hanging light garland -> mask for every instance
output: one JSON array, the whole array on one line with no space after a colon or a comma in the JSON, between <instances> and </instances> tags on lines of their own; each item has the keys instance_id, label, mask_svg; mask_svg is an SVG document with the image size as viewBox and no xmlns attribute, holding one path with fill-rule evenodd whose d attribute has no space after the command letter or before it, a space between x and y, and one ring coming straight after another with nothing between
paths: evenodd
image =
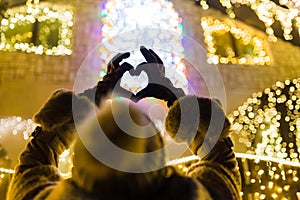
<instances>
[{"instance_id":1,"label":"hanging light garland","mask_svg":"<svg viewBox=\"0 0 300 200\"><path fill-rule=\"evenodd\" d=\"M29 141L31 133L33 132L37 125L38 124L34 123L31 119L23 119L22 117L16 116L11 116L13 117L4 118L0 119L0 145L1 143L1 139L5 137L10 137L10 135L20 135L20 133L25 141ZM59 156L59 163L58 167L60 171L62 176L66 178L70 176L71 175L72 161L72 153L74 152L69 149L65 151ZM4 168L4 167L0 165L0 184L2 178L7 178L6 174L9 176L14 173L13 169Z\"/></svg>"},{"instance_id":2,"label":"hanging light garland","mask_svg":"<svg viewBox=\"0 0 300 200\"><path fill-rule=\"evenodd\" d=\"M291 199L296 199L299 194L300 188L296 186L299 180L300 167L300 163L290 162L282 162L282 160L272 158L265 156L260 156L248 154L239 153L235 153L238 161L239 170L241 174L243 188L240 194L242 198L246 200L277 199L288 200L287 196ZM196 163L200 161L198 156L192 155L194 156L189 156L170 161L166 164L176 168L178 172L184 175L189 171L189 167Z\"/></svg>"},{"instance_id":3,"label":"hanging light garland","mask_svg":"<svg viewBox=\"0 0 300 200\"><path fill-rule=\"evenodd\" d=\"M298 32L300 37L300 4L298 0L279 0L280 5L277 5L276 3L270 0L219 0L221 5L224 7L227 13L230 18L235 18L236 16L233 9L233 5L243 5L247 6L253 10L261 22L262 21L264 23L269 40L274 42L277 41L273 28L271 27L276 20L280 22L283 31L283 35L286 40L292 40L293 38L292 34L293 26L294 21ZM204 10L209 8L209 6L207 3L208 0L200 0L200 4ZM286 7L286 8L279 6L282 5Z\"/></svg>"},{"instance_id":4,"label":"hanging light garland","mask_svg":"<svg viewBox=\"0 0 300 200\"><path fill-rule=\"evenodd\" d=\"M219 64L217 63L225 64L229 63L247 65L270 65L271 61L270 57L267 53L266 46L264 40L259 37L252 34L248 31L244 29L238 28L232 20L224 20L224 21L210 17L203 17L201 20L201 24L204 32L205 44L206 42L208 52L207 57L207 62L210 64ZM226 52L228 55L227 57L217 54L217 44L220 42L224 42L217 39L216 36L225 34L230 33L233 37L233 39L240 40L245 49L247 45L254 47L252 51L242 55L236 55L236 52L233 51L234 47L227 47Z\"/></svg>"},{"instance_id":5,"label":"hanging light garland","mask_svg":"<svg viewBox=\"0 0 300 200\"><path fill-rule=\"evenodd\" d=\"M241 106L229 116L230 119L233 125L233 131L238 139L237 141L246 147L246 153L272 157L299 163L300 147L300 91L300 79L295 79L291 81L287 79L284 83L279 81L270 88L266 88L263 92L254 93L252 98L250 98Z\"/></svg>"},{"instance_id":6,"label":"hanging light garland","mask_svg":"<svg viewBox=\"0 0 300 200\"><path fill-rule=\"evenodd\" d=\"M45 3L41 3L37 0L27 0L26 6L22 6L8 9L5 14L6 18L3 18L0 23L0 34L1 32L0 50L11 51L17 50L29 53L52 55L72 55L72 44L71 44L73 20L73 10L62 8ZM35 42L32 41L34 34L33 28L35 23L39 23L38 27L39 31ZM57 41L53 42L55 44L51 44L49 37L57 37ZM23 32L24 33L19 33L21 27Z\"/></svg>"},{"instance_id":7,"label":"hanging light garland","mask_svg":"<svg viewBox=\"0 0 300 200\"><path fill-rule=\"evenodd\" d=\"M7 134L9 134L16 135L21 133L23 136L24 140L28 140L30 135L34 129L35 129L36 125L31 119L25 120L18 116L13 116L11 117L0 119L0 139L6 135Z\"/></svg>"},{"instance_id":8,"label":"hanging light garland","mask_svg":"<svg viewBox=\"0 0 300 200\"><path fill-rule=\"evenodd\" d=\"M298 184L300 171L300 119L300 79L286 80L283 82L278 81L276 84L269 88L267 88L262 92L254 93L252 97L247 99L247 101L230 114L229 118L233 125L232 128L233 132L232 136L236 146L235 151L241 155L240 166L241 171L245 184L247 188L256 188L258 192L252 194L258 199L261 197L270 198L268 197L283 199L289 196L294 198L291 199L296 199L296 193L300 191ZM253 162L249 162L250 158Z\"/></svg>"}]
</instances>

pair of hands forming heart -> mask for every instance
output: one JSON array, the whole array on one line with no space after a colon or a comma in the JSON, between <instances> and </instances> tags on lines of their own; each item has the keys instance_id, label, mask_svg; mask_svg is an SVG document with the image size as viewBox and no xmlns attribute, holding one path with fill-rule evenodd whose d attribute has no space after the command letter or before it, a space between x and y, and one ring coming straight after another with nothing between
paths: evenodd
<instances>
[{"instance_id":1,"label":"pair of hands forming heart","mask_svg":"<svg viewBox=\"0 0 300 200\"><path fill-rule=\"evenodd\" d=\"M165 68L162 61L159 57L153 50L149 49L149 50L142 46L140 49L141 52L147 62L143 62L138 65L135 70L129 63L125 62L120 66L120 62L130 56L130 52L124 53L120 53L115 56L109 63L107 69L107 74L103 78L103 83L106 83L106 87L111 88L114 96L121 96L129 98L135 102L147 97L154 97L166 101L170 107L176 99L180 97L185 95L182 89L178 88L175 88L169 79L165 77ZM131 76L136 76L140 75L142 71L146 72L149 82L147 86L136 94L133 93L120 86L120 80L123 76L127 70Z\"/></svg>"}]
</instances>

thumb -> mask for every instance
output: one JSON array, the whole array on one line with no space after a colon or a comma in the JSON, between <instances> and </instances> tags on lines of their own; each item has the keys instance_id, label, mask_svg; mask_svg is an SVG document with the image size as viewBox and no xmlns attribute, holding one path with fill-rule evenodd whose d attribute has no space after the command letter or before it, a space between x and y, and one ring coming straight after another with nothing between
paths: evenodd
<instances>
[{"instance_id":1,"label":"thumb","mask_svg":"<svg viewBox=\"0 0 300 200\"><path fill-rule=\"evenodd\" d=\"M121 66L118 71L119 71L119 75L121 75L121 76L127 71L133 71L131 70L135 68L130 64L126 62L124 62Z\"/></svg>"}]
</instances>

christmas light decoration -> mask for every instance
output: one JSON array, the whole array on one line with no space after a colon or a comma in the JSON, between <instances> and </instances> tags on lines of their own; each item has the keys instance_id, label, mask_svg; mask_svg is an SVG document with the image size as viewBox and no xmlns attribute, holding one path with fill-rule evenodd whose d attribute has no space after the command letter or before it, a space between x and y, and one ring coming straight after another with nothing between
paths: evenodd
<instances>
[{"instance_id":1,"label":"christmas light decoration","mask_svg":"<svg viewBox=\"0 0 300 200\"><path fill-rule=\"evenodd\" d=\"M224 20L224 21L210 17L203 17L201 20L201 24L204 31L205 43L206 43L208 52L207 57L208 57L207 62L211 64L219 64L217 63L225 64L229 63L247 65L268 65L271 63L271 59L267 52L266 48L265 43L261 38L252 34L248 31L244 29L238 28L232 20ZM227 42L226 40L217 37L225 37L229 38ZM224 49L222 53L217 53L222 51L217 48ZM218 43L222 43L219 46Z\"/></svg>"},{"instance_id":2,"label":"christmas light decoration","mask_svg":"<svg viewBox=\"0 0 300 200\"><path fill-rule=\"evenodd\" d=\"M233 134L232 137L235 143L235 152L241 153L240 165L240 169L244 183L245 193L251 193L254 199L267 198L292 199L297 199L296 194L300 189L298 182L300 170L300 123L299 119L300 99L300 79L295 79L282 82L279 81L271 87L266 89L262 92L254 93L252 98L248 98L246 102L230 114L229 118L232 123Z\"/></svg>"},{"instance_id":3,"label":"christmas light decoration","mask_svg":"<svg viewBox=\"0 0 300 200\"><path fill-rule=\"evenodd\" d=\"M254 93L252 98L250 98L241 106L229 116L230 119L233 125L234 137L238 137L237 141L245 147L245 153L272 157L299 163L300 145L300 95L300 79L295 79L291 81L287 79L284 83L279 81L270 88L266 88L263 92Z\"/></svg>"},{"instance_id":4,"label":"christmas light decoration","mask_svg":"<svg viewBox=\"0 0 300 200\"><path fill-rule=\"evenodd\" d=\"M17 50L29 53L52 55L72 55L72 44L71 44L73 20L73 10L53 5L49 3L39 3L39 1L34 1L28 0L26 6L14 7L7 10L5 14L6 17L1 20L0 25L1 40L0 43L0 50L11 51Z\"/></svg>"},{"instance_id":5,"label":"christmas light decoration","mask_svg":"<svg viewBox=\"0 0 300 200\"><path fill-rule=\"evenodd\" d=\"M33 131L35 129L36 125L31 119L25 120L18 116L13 116L11 117L0 119L0 139L6 135L7 134L14 134L12 135L22 134L24 139L24 140L28 140L30 136L30 135Z\"/></svg>"},{"instance_id":6,"label":"christmas light decoration","mask_svg":"<svg viewBox=\"0 0 300 200\"><path fill-rule=\"evenodd\" d=\"M297 183L298 183L300 170L300 163L288 162L282 163L282 160L272 158L272 157L252 155L250 154L235 153L238 161L239 169L241 173L242 181L242 191L240 194L242 199L246 200L255 199L253 200L268 199L276 199L276 198L286 200L290 199L297 200L297 193L299 192L300 188ZM189 156L170 161L166 164L175 167L180 174L185 175L191 165L195 163L200 161L198 156L192 155L194 156Z\"/></svg>"},{"instance_id":7,"label":"christmas light decoration","mask_svg":"<svg viewBox=\"0 0 300 200\"><path fill-rule=\"evenodd\" d=\"M13 117L4 118L0 119L0 144L1 142L1 138L7 137L11 137L7 134L16 135L20 135L20 133L25 141L29 141L31 133L33 132L37 125L38 124L34 123L31 119L22 119L21 117L17 116L11 116ZM72 161L72 155L73 151L70 150L72 149L68 149L61 154L59 158L59 163L58 167L60 171L62 176L66 178L70 176L71 175ZM5 168L1 165L2 163L0 162L0 178L5 178L5 174L13 174L14 170L13 169ZM3 174L1 177L1 173Z\"/></svg>"},{"instance_id":8,"label":"christmas light decoration","mask_svg":"<svg viewBox=\"0 0 300 200\"><path fill-rule=\"evenodd\" d=\"M274 2L270 0L219 0L221 5L224 7L227 13L230 18L235 18L236 16L233 10L233 5L243 5L247 6L253 10L257 16L259 20L264 23L269 40L274 42L278 40L274 34L272 26L275 21L276 20L280 22L283 33L284 38L287 40L292 40L293 38L292 33L291 35L293 29L293 25L295 25L300 36L300 4L298 0L279 0L279 6ZM209 5L207 4L207 0L201 0L200 3L203 9L208 9Z\"/></svg>"},{"instance_id":9,"label":"christmas light decoration","mask_svg":"<svg viewBox=\"0 0 300 200\"><path fill-rule=\"evenodd\" d=\"M113 51L117 48L120 51L128 51L132 50L130 58L130 62L135 66L145 60L137 49L142 45L148 48L153 48L156 53L161 57L166 67L166 75L173 83L176 87L180 87L187 91L187 81L185 75L185 65L182 59L184 50L182 46L182 33L183 27L182 20L174 9L172 3L165 0L147 0L149 1L138 0L134 1L130 0L108 0L102 6L102 16L101 20L103 24L102 31L103 40L102 41L103 45L100 49L101 57L104 61L101 67L102 69L100 73L101 79L105 74L106 64L116 52ZM135 91L135 88L130 88L130 83L125 81L131 91ZM144 77L141 81L145 81ZM128 34L121 34L128 32Z\"/></svg>"},{"instance_id":10,"label":"christmas light decoration","mask_svg":"<svg viewBox=\"0 0 300 200\"><path fill-rule=\"evenodd\" d=\"M1 174L2 173L13 174L14 172L15 171L11 169L1 168L0 169ZM4 175L1 175L0 178L4 178Z\"/></svg>"}]
</instances>

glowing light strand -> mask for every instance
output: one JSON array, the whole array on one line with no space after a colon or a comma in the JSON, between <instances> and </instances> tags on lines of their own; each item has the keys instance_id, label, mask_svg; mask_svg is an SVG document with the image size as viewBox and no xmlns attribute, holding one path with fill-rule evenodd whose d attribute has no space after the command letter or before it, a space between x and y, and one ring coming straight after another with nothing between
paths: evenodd
<instances>
[{"instance_id":1,"label":"glowing light strand","mask_svg":"<svg viewBox=\"0 0 300 200\"><path fill-rule=\"evenodd\" d=\"M253 10L256 14L259 19L263 22L266 28L266 32L270 41L276 42L277 38L274 34L273 28L271 27L275 20L278 20L280 23L283 31L283 35L286 40L291 40L294 38L291 34L293 27L293 22L294 20L298 32L300 37L300 8L299 1L295 0L279 0L280 4L285 6L288 8L284 8L269 0L220 0L221 5L225 8L227 13L230 18L235 18L236 16L233 10L233 5L238 4L247 6ZM206 2L208 0L200 0L200 4L204 10L210 8Z\"/></svg>"},{"instance_id":2,"label":"glowing light strand","mask_svg":"<svg viewBox=\"0 0 300 200\"><path fill-rule=\"evenodd\" d=\"M22 6L8 9L5 14L5 15L9 17L1 19L0 26L1 37L0 46L0 50L11 51L19 50L25 52L30 53L52 55L72 55L72 44L71 40L72 36L73 16L73 11L62 7L54 6L48 3L39 3L39 1L34 1L28 0L26 6ZM33 35L32 30L27 31L22 34L18 33L10 38L7 38L7 32L12 31L18 27L24 26L24 27L33 25L36 21L41 22L47 23L40 27L40 32L39 39L41 43L35 46L30 41ZM58 28L57 38L58 36L57 46L51 46L48 41L46 35L50 34L52 25L51 27L49 24L54 23L60 23L60 27L56 27Z\"/></svg>"},{"instance_id":3,"label":"glowing light strand","mask_svg":"<svg viewBox=\"0 0 300 200\"><path fill-rule=\"evenodd\" d=\"M6 135L7 134L11 134L16 135L21 133L23 136L24 140L28 140L30 135L37 125L30 119L22 119L21 117L17 116L13 116L11 117L0 119L0 139Z\"/></svg>"},{"instance_id":4,"label":"glowing light strand","mask_svg":"<svg viewBox=\"0 0 300 200\"><path fill-rule=\"evenodd\" d=\"M291 197L295 197L296 193L298 193L297 187L295 185L299 179L300 164L296 162L291 162L266 156L250 155L252 154L235 153L236 157L237 157L239 170L240 170L243 182L243 187L240 195L243 196L243 199L252 199L251 196L255 199L267 199L270 197L275 197L281 199L286 199L287 196ZM196 163L200 160L198 156L193 155L173 160L166 163L176 168L178 172L185 175L189 171L189 167Z\"/></svg>"},{"instance_id":5,"label":"glowing light strand","mask_svg":"<svg viewBox=\"0 0 300 200\"><path fill-rule=\"evenodd\" d=\"M102 16L101 20L103 24L102 31L102 42L104 46L100 48L101 58L105 61L101 67L102 69L100 73L101 79L104 74L105 76L106 63L115 55L111 55L115 47L124 47L124 52L133 49L129 49L133 47L137 48L142 45L149 47L156 47L155 51L162 59L166 67L166 74L176 87L180 87L187 91L187 81L185 75L185 65L182 59L184 49L183 49L181 40L183 27L182 20L174 9L172 3L165 0L150 0L146 1L138 0L134 1L130 0L109 0L104 4L102 6ZM144 60L138 51L132 50L130 57L131 63L135 66ZM171 50L167 52L162 49L168 46ZM122 36L123 33L128 31L134 31L127 34ZM150 32L148 28L144 33L143 31L146 27L152 29ZM151 39L145 41L144 38L149 38L151 34ZM173 72L175 68L176 73Z\"/></svg>"},{"instance_id":6,"label":"glowing light strand","mask_svg":"<svg viewBox=\"0 0 300 200\"><path fill-rule=\"evenodd\" d=\"M27 141L30 139L30 135L34 130L38 124L34 123L31 119L24 119L18 116L11 116L13 117L4 118L0 119L0 143L2 137L7 137L9 133L10 134L15 135L22 134L24 140ZM62 176L66 178L70 177L71 173L72 163L72 151L69 149L65 151L59 156L59 163L58 167L60 171ZM4 173L13 174L14 170L13 169L1 168L1 165L0 167L0 172Z\"/></svg>"},{"instance_id":7,"label":"glowing light strand","mask_svg":"<svg viewBox=\"0 0 300 200\"><path fill-rule=\"evenodd\" d=\"M287 165L296 167L300 167L300 163L298 162L294 162L276 158L268 156L255 155L243 153L235 153L235 156L238 158L248 159L252 160L256 160L256 162L261 161L270 161L275 163ZM176 165L182 163L194 161L199 161L200 159L199 157L195 155L190 155L192 156L188 156L181 158L172 160L167 162L167 165Z\"/></svg>"},{"instance_id":8,"label":"glowing light strand","mask_svg":"<svg viewBox=\"0 0 300 200\"><path fill-rule=\"evenodd\" d=\"M266 88L263 92L254 93L252 98L250 98L241 106L230 114L229 118L233 125L233 136L237 144L246 146L246 152L238 152L241 153L245 153L271 157L293 162L300 162L299 158L300 152L300 112L298 111L300 108L300 79L295 79L291 81L289 80L282 82L279 81L270 88Z\"/></svg>"},{"instance_id":9,"label":"glowing light strand","mask_svg":"<svg viewBox=\"0 0 300 200\"><path fill-rule=\"evenodd\" d=\"M206 43L208 52L207 57L208 57L207 62L211 64L219 64L217 63L225 64L229 63L247 65L270 65L271 59L267 52L265 44L263 40L257 36L253 35L248 31L244 29L238 28L233 21L229 20L224 21L210 17L203 17L201 20L201 24L204 31L205 43ZM221 35L225 33L230 33L233 37L237 39L241 39L244 45L252 45L254 48L252 53L255 55L246 54L238 56L235 55L235 52L227 52L230 56L225 57L221 55L217 55L217 49L216 44L218 43L218 39L215 39L216 35ZM229 51L229 49L226 50Z\"/></svg>"}]
</instances>

